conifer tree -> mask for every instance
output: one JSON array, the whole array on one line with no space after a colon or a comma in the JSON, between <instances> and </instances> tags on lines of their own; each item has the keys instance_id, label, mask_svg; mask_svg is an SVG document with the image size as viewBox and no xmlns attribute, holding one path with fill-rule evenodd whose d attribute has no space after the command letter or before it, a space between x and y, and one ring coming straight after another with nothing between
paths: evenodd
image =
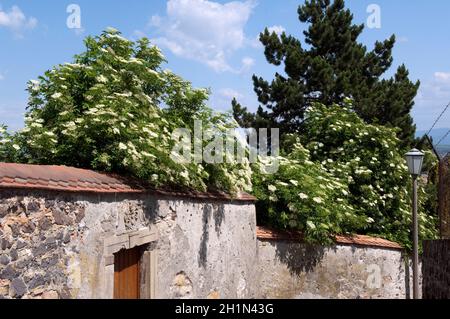
<instances>
[{"instance_id":1,"label":"conifer tree","mask_svg":"<svg viewBox=\"0 0 450 319\"><path fill-rule=\"evenodd\" d=\"M283 32L280 36L274 32L270 33L267 28L259 37L265 48L265 55L268 62L276 66L284 65L284 72L275 74L274 79L270 82L258 76L253 75L254 89L262 106L255 115L234 101L233 106L234 116L241 125L257 127L268 122L273 127L279 127L284 133L301 132L305 109L316 101L326 105L339 104L347 97L354 99L354 107L359 116L368 123L374 123L399 128L398 136L405 147L412 143L416 129L410 114L420 83L410 81L408 71L404 65L400 66L392 79L382 79L393 63L392 51L395 43L395 35L382 42L377 41L372 51L357 41L365 26L353 24L353 14L346 8L343 0L309 0L298 8L299 21L310 25L304 33L304 44L298 39Z\"/></svg>"}]
</instances>

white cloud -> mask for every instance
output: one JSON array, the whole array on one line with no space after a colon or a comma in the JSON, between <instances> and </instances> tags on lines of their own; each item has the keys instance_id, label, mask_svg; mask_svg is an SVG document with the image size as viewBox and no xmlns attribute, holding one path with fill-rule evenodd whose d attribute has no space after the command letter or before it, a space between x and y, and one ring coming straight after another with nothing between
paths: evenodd
<instances>
[{"instance_id":1,"label":"white cloud","mask_svg":"<svg viewBox=\"0 0 450 319\"><path fill-rule=\"evenodd\" d=\"M439 71L434 73L432 78L423 81L417 96L415 100L416 104L413 111L414 119L415 117L419 130L425 130L429 129L437 117L442 111L445 105L447 105L450 101L450 72ZM450 113L447 113L435 127L447 127L450 120Z\"/></svg>"},{"instance_id":2,"label":"white cloud","mask_svg":"<svg viewBox=\"0 0 450 319\"><path fill-rule=\"evenodd\" d=\"M435 80L437 80L439 82L450 82L450 73L444 72L435 72L434 75Z\"/></svg>"},{"instance_id":3,"label":"white cloud","mask_svg":"<svg viewBox=\"0 0 450 319\"><path fill-rule=\"evenodd\" d=\"M254 0L228 2L223 4L217 2L205 0L168 0L167 5L167 17L153 16L149 22L149 26L155 28L160 36L152 40L157 44L168 49L178 56L204 63L217 72L232 72L239 73L241 69L232 67L228 62L233 53L245 46L247 42L244 29L256 4ZM248 68L250 60L246 60L241 68Z\"/></svg>"},{"instance_id":4,"label":"white cloud","mask_svg":"<svg viewBox=\"0 0 450 319\"><path fill-rule=\"evenodd\" d=\"M0 81L5 79L5 78L0 72Z\"/></svg>"},{"instance_id":5,"label":"white cloud","mask_svg":"<svg viewBox=\"0 0 450 319\"><path fill-rule=\"evenodd\" d=\"M235 90L230 88L224 88L222 89L221 89L217 92L221 95L220 96L230 100L234 98L239 99L243 97L243 94L242 94Z\"/></svg>"},{"instance_id":6,"label":"white cloud","mask_svg":"<svg viewBox=\"0 0 450 319\"><path fill-rule=\"evenodd\" d=\"M130 39L134 41L136 40L144 37L148 37L146 33L140 30L134 30L130 38Z\"/></svg>"},{"instance_id":7,"label":"white cloud","mask_svg":"<svg viewBox=\"0 0 450 319\"><path fill-rule=\"evenodd\" d=\"M282 26L278 25L275 25L270 27L269 26L268 30L270 33L274 32L278 35L280 35L287 30Z\"/></svg>"},{"instance_id":8,"label":"white cloud","mask_svg":"<svg viewBox=\"0 0 450 319\"><path fill-rule=\"evenodd\" d=\"M449 99L450 101L450 72L435 72L432 79L425 82L421 85L418 96L418 100L429 101L443 101Z\"/></svg>"},{"instance_id":9,"label":"white cloud","mask_svg":"<svg viewBox=\"0 0 450 319\"><path fill-rule=\"evenodd\" d=\"M151 17L149 24L150 26L159 27L161 25L162 19L160 16L156 15L155 15Z\"/></svg>"},{"instance_id":10,"label":"white cloud","mask_svg":"<svg viewBox=\"0 0 450 319\"><path fill-rule=\"evenodd\" d=\"M267 28L270 33L274 32L279 36L284 32L287 30L282 26L280 25L275 25ZM255 48L262 48L263 46L260 41L260 34L259 34L252 40L251 45Z\"/></svg>"},{"instance_id":11,"label":"white cloud","mask_svg":"<svg viewBox=\"0 0 450 319\"><path fill-rule=\"evenodd\" d=\"M216 110L225 112L231 110L231 102L234 97L241 103L243 103L243 105L247 105L248 99L246 93L232 88L227 87L225 88L221 88L213 89L211 94L209 98L209 104Z\"/></svg>"},{"instance_id":12,"label":"white cloud","mask_svg":"<svg viewBox=\"0 0 450 319\"><path fill-rule=\"evenodd\" d=\"M8 11L3 11L0 7L0 27L8 28L13 31L14 35L21 36L24 30L35 28L38 22L36 18L32 17L26 17L22 10L18 6L14 6Z\"/></svg>"},{"instance_id":13,"label":"white cloud","mask_svg":"<svg viewBox=\"0 0 450 319\"><path fill-rule=\"evenodd\" d=\"M254 66L255 62L253 58L248 57L244 57L242 60L242 70L243 72L247 71Z\"/></svg>"}]
</instances>

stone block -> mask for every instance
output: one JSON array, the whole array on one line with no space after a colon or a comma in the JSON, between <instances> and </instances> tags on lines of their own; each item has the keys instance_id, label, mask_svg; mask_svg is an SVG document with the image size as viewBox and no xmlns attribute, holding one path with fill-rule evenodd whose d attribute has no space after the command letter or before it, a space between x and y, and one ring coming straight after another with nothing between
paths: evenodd
<instances>
[{"instance_id":1,"label":"stone block","mask_svg":"<svg viewBox=\"0 0 450 319\"><path fill-rule=\"evenodd\" d=\"M15 268L10 264L0 272L0 278L3 279L12 280L17 277L19 276L19 274Z\"/></svg>"},{"instance_id":2,"label":"stone block","mask_svg":"<svg viewBox=\"0 0 450 319\"><path fill-rule=\"evenodd\" d=\"M10 258L6 255L1 255L0 258L0 264L3 265L8 265L10 261Z\"/></svg>"},{"instance_id":3,"label":"stone block","mask_svg":"<svg viewBox=\"0 0 450 319\"><path fill-rule=\"evenodd\" d=\"M51 291L47 291L42 294L42 299L59 299L59 296L57 292L53 290Z\"/></svg>"},{"instance_id":4,"label":"stone block","mask_svg":"<svg viewBox=\"0 0 450 319\"><path fill-rule=\"evenodd\" d=\"M12 243L8 240L6 238L2 238L1 240L0 238L0 249L2 250L6 250L12 247Z\"/></svg>"},{"instance_id":5,"label":"stone block","mask_svg":"<svg viewBox=\"0 0 450 319\"><path fill-rule=\"evenodd\" d=\"M129 240L130 242L129 247L132 248L148 244L158 239L158 235L156 229L154 229L146 228L129 234Z\"/></svg>"},{"instance_id":6,"label":"stone block","mask_svg":"<svg viewBox=\"0 0 450 319\"><path fill-rule=\"evenodd\" d=\"M118 252L123 249L128 249L130 248L129 243L129 236L126 234L122 234L124 235L115 236L104 239L105 255L112 255Z\"/></svg>"},{"instance_id":7,"label":"stone block","mask_svg":"<svg viewBox=\"0 0 450 319\"><path fill-rule=\"evenodd\" d=\"M11 291L11 293L13 297L18 298L24 296L27 292L27 288L22 278L16 278L11 281L11 287L10 285Z\"/></svg>"}]
</instances>

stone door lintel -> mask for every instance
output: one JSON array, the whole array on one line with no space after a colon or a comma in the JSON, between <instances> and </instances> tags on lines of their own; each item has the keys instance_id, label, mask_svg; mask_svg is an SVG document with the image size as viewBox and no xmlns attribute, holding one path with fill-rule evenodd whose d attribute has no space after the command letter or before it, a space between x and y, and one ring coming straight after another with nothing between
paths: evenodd
<instances>
[{"instance_id":1,"label":"stone door lintel","mask_svg":"<svg viewBox=\"0 0 450 319\"><path fill-rule=\"evenodd\" d=\"M114 254L118 252L123 249L131 249L135 247L141 246L158 240L159 236L157 231L155 227L149 227L138 230L135 230L117 234L104 240L104 246L105 266L114 264Z\"/></svg>"}]
</instances>

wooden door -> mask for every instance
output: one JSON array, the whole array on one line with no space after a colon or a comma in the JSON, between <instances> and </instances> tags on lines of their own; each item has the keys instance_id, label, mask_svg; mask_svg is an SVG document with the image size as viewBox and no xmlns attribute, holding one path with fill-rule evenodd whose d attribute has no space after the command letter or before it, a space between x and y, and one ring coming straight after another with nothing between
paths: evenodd
<instances>
[{"instance_id":1,"label":"wooden door","mask_svg":"<svg viewBox=\"0 0 450 319\"><path fill-rule=\"evenodd\" d=\"M122 250L114 255L114 299L140 299L140 267L139 263L140 259L140 251L139 247L128 250Z\"/></svg>"}]
</instances>

